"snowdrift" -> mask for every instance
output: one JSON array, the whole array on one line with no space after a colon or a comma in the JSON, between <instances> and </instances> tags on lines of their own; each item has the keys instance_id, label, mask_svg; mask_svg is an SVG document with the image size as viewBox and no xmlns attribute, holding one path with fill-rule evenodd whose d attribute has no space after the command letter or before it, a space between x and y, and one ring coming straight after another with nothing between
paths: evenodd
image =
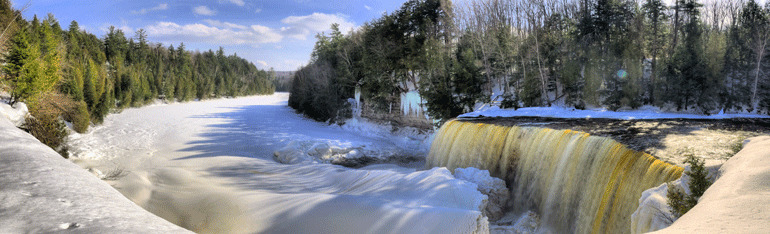
<instances>
[{"instance_id":1,"label":"snowdrift","mask_svg":"<svg viewBox=\"0 0 770 234\"><path fill-rule=\"evenodd\" d=\"M763 136L750 139L748 144L743 149L724 164L719 171L720 176L717 180L704 194L695 207L676 221L671 226L655 233L702 233L717 232L740 233L770 233L770 181L770 142L770 136Z\"/></svg>"},{"instance_id":2,"label":"snowdrift","mask_svg":"<svg viewBox=\"0 0 770 234\"><path fill-rule=\"evenodd\" d=\"M117 191L85 170L65 159L30 135L17 128L6 118L0 116L0 171L0 229L0 233L45 233L67 231L85 233L188 233L188 231L172 224L144 210L127 199ZM6 110L7 105L1 104Z\"/></svg>"},{"instance_id":3,"label":"snowdrift","mask_svg":"<svg viewBox=\"0 0 770 234\"><path fill-rule=\"evenodd\" d=\"M257 225L248 232L269 233L488 233L488 220L482 214L481 210L487 205L488 197L477 190L477 184L455 178L447 168L437 168L405 174L401 172L386 170L353 170L327 164L287 165L272 165L255 162L246 166L255 170L248 174L237 175L245 181L251 181L254 190L242 196L249 222Z\"/></svg>"}]
</instances>

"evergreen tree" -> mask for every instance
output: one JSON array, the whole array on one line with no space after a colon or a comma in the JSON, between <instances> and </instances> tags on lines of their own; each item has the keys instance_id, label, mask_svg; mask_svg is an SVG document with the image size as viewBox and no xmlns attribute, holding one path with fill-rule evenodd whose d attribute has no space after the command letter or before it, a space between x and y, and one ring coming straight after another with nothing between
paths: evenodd
<instances>
[{"instance_id":1,"label":"evergreen tree","mask_svg":"<svg viewBox=\"0 0 770 234\"><path fill-rule=\"evenodd\" d=\"M749 54L750 61L748 62L753 65L749 69L753 71L749 80L751 91L751 96L749 104L749 111L757 110L760 100L758 93L760 92L759 87L765 85L767 78L763 71L763 65L764 59L767 55L768 45L768 41L770 41L770 20L768 20L768 13L757 4L754 0L750 0L744 7L739 20L739 24L745 36L745 43L748 49L745 53Z\"/></svg>"},{"instance_id":2,"label":"evergreen tree","mask_svg":"<svg viewBox=\"0 0 770 234\"><path fill-rule=\"evenodd\" d=\"M651 58L651 69L650 80L647 89L647 98L646 103L650 104L654 104L656 95L655 93L657 76L658 76L658 57L663 48L665 41L665 21L669 19L666 13L667 8L661 0L646 0L643 6L644 13L648 22L648 27L647 50Z\"/></svg>"},{"instance_id":3,"label":"evergreen tree","mask_svg":"<svg viewBox=\"0 0 770 234\"><path fill-rule=\"evenodd\" d=\"M25 100L34 101L34 97L45 91L46 87L52 86L45 83L43 71L39 60L40 52L36 45L30 43L28 37L28 30L23 28L15 34L11 41L11 49L4 68L5 72L11 80L13 89L12 94L12 102Z\"/></svg>"},{"instance_id":4,"label":"evergreen tree","mask_svg":"<svg viewBox=\"0 0 770 234\"><path fill-rule=\"evenodd\" d=\"M61 77L61 58L59 48L59 41L60 35L55 32L50 24L54 19L50 18L45 20L41 28L43 42L40 47L43 54L43 76L40 81L40 88L45 91L52 90L54 86L58 83ZM49 17L53 17L50 14Z\"/></svg>"},{"instance_id":5,"label":"evergreen tree","mask_svg":"<svg viewBox=\"0 0 770 234\"><path fill-rule=\"evenodd\" d=\"M35 15L30 23L19 17L20 12L12 10L9 1L3 0L0 4L0 24L5 27L0 35L0 43L12 34L4 61L2 87L9 83L13 102L26 101L37 121L30 121L26 128L37 137L53 146L58 146L61 142L64 127L59 118L72 122L77 131L85 131L89 124L89 118L98 123L102 122L104 117L113 108L117 107L138 106L162 95L169 99L190 100L200 92L199 98L211 97L205 94L214 90L213 76L222 76L223 95L243 95L273 93L273 86L269 85L267 73L258 69L252 64L236 55L228 56L220 49L218 58L206 63L200 63L192 58L198 54L186 51L183 44L177 50L149 42L145 31L141 29L136 32L135 38L126 38L121 30L111 26L106 36L100 39L94 35L81 30L78 22L72 21L65 32L51 13L41 22ZM204 71L215 71L210 75L203 75ZM20 30L12 28L18 25Z\"/></svg>"},{"instance_id":6,"label":"evergreen tree","mask_svg":"<svg viewBox=\"0 0 770 234\"><path fill-rule=\"evenodd\" d=\"M89 109L93 110L97 103L99 97L95 89L95 84L98 76L97 73L97 69L98 69L92 60L88 60L85 69L85 74L83 78L82 88L83 98L89 108Z\"/></svg>"},{"instance_id":7,"label":"evergreen tree","mask_svg":"<svg viewBox=\"0 0 770 234\"><path fill-rule=\"evenodd\" d=\"M702 28L699 15L699 4L693 0L687 0L681 10L688 18L688 23L683 27L684 35L682 44L672 58L670 62L667 75L671 78L673 91L669 97L674 102L678 109L687 109L693 104L697 106L703 113L707 114L713 107L713 97L715 94L715 80L708 72L702 40Z\"/></svg>"}]
</instances>

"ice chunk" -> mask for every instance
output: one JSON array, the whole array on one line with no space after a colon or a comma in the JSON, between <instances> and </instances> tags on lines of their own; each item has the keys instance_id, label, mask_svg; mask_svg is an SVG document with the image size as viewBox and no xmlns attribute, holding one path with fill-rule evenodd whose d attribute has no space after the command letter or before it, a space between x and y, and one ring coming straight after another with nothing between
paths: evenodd
<instances>
[{"instance_id":1,"label":"ice chunk","mask_svg":"<svg viewBox=\"0 0 770 234\"><path fill-rule=\"evenodd\" d=\"M275 161L286 164L294 164L307 161L312 160L305 152L304 148L302 143L298 142L291 142L286 146L274 152L274 157Z\"/></svg>"},{"instance_id":2,"label":"ice chunk","mask_svg":"<svg viewBox=\"0 0 770 234\"><path fill-rule=\"evenodd\" d=\"M468 167L470 168L459 168L455 169L455 177L459 179L471 182L477 184L480 192L488 197L488 201L482 212L491 220L496 220L502 217L504 212L503 210L509 198L509 191L505 183L502 179L491 177L488 170L480 170L476 168Z\"/></svg>"},{"instance_id":3,"label":"ice chunk","mask_svg":"<svg viewBox=\"0 0 770 234\"><path fill-rule=\"evenodd\" d=\"M670 211L667 201L666 195L668 188L668 184L664 183L657 187L645 190L639 200L639 206L635 212L631 215L631 233L643 233L659 230L669 226L673 220L673 216Z\"/></svg>"}]
</instances>

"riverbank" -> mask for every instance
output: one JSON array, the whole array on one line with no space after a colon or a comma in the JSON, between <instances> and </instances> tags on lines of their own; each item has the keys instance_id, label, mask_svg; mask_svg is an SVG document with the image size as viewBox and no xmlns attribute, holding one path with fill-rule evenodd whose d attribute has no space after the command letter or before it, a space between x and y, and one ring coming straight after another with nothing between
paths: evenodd
<instances>
[{"instance_id":1,"label":"riverbank","mask_svg":"<svg viewBox=\"0 0 770 234\"><path fill-rule=\"evenodd\" d=\"M63 158L57 153L17 127L7 119L0 116L0 164L0 211L0 233L48 233L65 232L88 233L190 233L190 232L152 214L135 204L104 182L76 165Z\"/></svg>"}]
</instances>

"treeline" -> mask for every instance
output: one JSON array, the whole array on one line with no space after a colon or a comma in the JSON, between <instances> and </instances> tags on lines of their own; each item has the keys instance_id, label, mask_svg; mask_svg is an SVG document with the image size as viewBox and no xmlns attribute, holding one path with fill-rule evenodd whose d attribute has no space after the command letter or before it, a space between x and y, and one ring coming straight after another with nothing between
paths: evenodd
<instances>
[{"instance_id":1,"label":"treeline","mask_svg":"<svg viewBox=\"0 0 770 234\"><path fill-rule=\"evenodd\" d=\"M430 117L439 120L446 120L471 109L476 103L498 101L503 108L561 105L581 109L588 107L606 107L613 110L651 105L665 109L710 114L718 111L764 113L770 112L770 82L765 71L769 66L767 45L770 38L769 9L753 1L716 0L704 6L695 0L675 0L672 6L658 0L473 0L457 7L447 0L409 0L398 10L366 24L345 36L334 26L331 35L319 35L310 63L297 72L294 78L289 105L316 119L327 120L345 117L346 99L353 97L355 88L360 86L363 99L382 111L398 104L400 94L415 86L425 101Z\"/></svg>"},{"instance_id":2,"label":"treeline","mask_svg":"<svg viewBox=\"0 0 770 234\"><path fill-rule=\"evenodd\" d=\"M141 106L159 99L174 101L273 93L274 74L260 69L246 60L235 55L226 56L221 46L217 51L196 52L188 51L182 43L177 47L148 42L145 30L139 29L132 38L127 38L122 30L111 27L103 39L82 30L76 21L72 21L66 31L51 14L41 21L35 16L30 22L20 17L20 11L12 9L8 0L3 0L0 4L0 24L6 28L2 37L4 57L2 85L10 88L11 102L25 101L35 119L28 121L26 128L40 139L61 135L64 124L59 121L59 116L72 123L77 132L85 132L91 122L101 123L110 110ZM54 139L45 143L55 148L60 144L61 139Z\"/></svg>"}]
</instances>

